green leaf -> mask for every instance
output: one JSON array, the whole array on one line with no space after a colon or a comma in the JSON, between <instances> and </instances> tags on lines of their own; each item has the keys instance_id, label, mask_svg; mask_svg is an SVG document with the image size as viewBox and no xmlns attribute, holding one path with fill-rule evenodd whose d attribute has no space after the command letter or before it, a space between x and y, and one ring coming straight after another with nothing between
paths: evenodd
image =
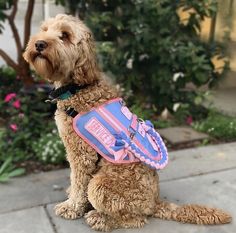
<instances>
[{"instance_id":1,"label":"green leaf","mask_svg":"<svg viewBox=\"0 0 236 233\"><path fill-rule=\"evenodd\" d=\"M12 171L8 174L9 177L13 177L23 175L25 173L25 169L23 168L20 168L16 169Z\"/></svg>"},{"instance_id":2,"label":"green leaf","mask_svg":"<svg viewBox=\"0 0 236 233\"><path fill-rule=\"evenodd\" d=\"M0 175L3 174L3 173L8 167L11 163L12 161L12 157L8 157L4 162L0 168Z\"/></svg>"},{"instance_id":3,"label":"green leaf","mask_svg":"<svg viewBox=\"0 0 236 233\"><path fill-rule=\"evenodd\" d=\"M7 182L9 179L9 177L7 173L5 174L0 175L0 182Z\"/></svg>"},{"instance_id":4,"label":"green leaf","mask_svg":"<svg viewBox=\"0 0 236 233\"><path fill-rule=\"evenodd\" d=\"M203 100L201 96L197 96L194 100L194 101L196 105L200 105L201 104Z\"/></svg>"}]
</instances>

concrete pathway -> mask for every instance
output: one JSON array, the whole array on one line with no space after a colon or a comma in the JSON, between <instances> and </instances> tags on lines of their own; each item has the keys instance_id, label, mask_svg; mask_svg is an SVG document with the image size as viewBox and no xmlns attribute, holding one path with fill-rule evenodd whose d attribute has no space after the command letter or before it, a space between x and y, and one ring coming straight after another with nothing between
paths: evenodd
<instances>
[{"instance_id":1,"label":"concrete pathway","mask_svg":"<svg viewBox=\"0 0 236 233\"><path fill-rule=\"evenodd\" d=\"M161 197L179 204L190 203L195 203L222 208L231 213L235 220L236 216L236 142L227 144L183 150L169 153L170 162L166 169L160 172L160 179ZM54 204L65 199L65 190L69 184L69 169L62 170L30 175L25 177L13 179L9 184L0 184L0 233L70 233L75 233L80 232L87 233L94 232L85 224L83 219L70 221L59 218L54 214L53 210ZM171 221L167 221L156 219L150 219L150 223L141 229L121 229L113 232L120 232L166 233L236 233L236 223L234 219L231 224L219 226L199 226L188 224L182 224Z\"/></svg>"},{"instance_id":2,"label":"concrete pathway","mask_svg":"<svg viewBox=\"0 0 236 233\"><path fill-rule=\"evenodd\" d=\"M214 108L223 114L235 117L236 115L236 106L235 102L236 98L236 87L231 87L233 88L224 89L220 89L213 91L212 90L212 94L209 98L209 101L206 105Z\"/></svg>"},{"instance_id":3,"label":"concrete pathway","mask_svg":"<svg viewBox=\"0 0 236 233\"><path fill-rule=\"evenodd\" d=\"M158 131L160 135L170 143L173 145L176 145L185 143L200 142L204 140L209 138L209 135L199 132L195 130L189 126L178 126L174 127L171 127L160 129Z\"/></svg>"}]
</instances>

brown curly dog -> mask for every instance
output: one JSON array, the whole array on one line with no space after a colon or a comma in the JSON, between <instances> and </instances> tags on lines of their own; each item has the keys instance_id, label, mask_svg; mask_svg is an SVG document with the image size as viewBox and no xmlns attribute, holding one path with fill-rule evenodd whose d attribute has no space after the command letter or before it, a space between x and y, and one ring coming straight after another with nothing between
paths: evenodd
<instances>
[{"instance_id":1,"label":"brown curly dog","mask_svg":"<svg viewBox=\"0 0 236 233\"><path fill-rule=\"evenodd\" d=\"M99 158L97 152L76 134L72 126L72 118L65 113L65 109L72 107L78 112L85 112L113 98L117 97L117 92L103 79L97 63L94 42L92 34L82 21L71 16L61 14L44 22L39 33L31 37L25 52L24 57L36 71L39 75L53 83L56 89L70 84L77 84L85 87L67 99L57 101L57 110L55 114L55 118L60 136L65 146L71 170L71 185L69 191L68 199L55 206L55 214L67 219L75 219L84 216L87 224L96 230L107 231L118 228L139 228L144 226L149 216L186 223L203 224L219 224L228 223L232 220L230 215L220 210L197 205L187 205L179 206L175 204L163 201L159 199L159 185L157 172L142 163L122 164L116 165ZM87 207L90 202L94 209L88 212Z\"/></svg>"}]
</instances>

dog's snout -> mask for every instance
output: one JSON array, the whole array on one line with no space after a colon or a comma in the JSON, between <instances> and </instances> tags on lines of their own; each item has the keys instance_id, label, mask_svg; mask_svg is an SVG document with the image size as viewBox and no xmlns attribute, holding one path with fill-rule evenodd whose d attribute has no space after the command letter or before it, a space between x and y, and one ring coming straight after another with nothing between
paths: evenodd
<instances>
[{"instance_id":1,"label":"dog's snout","mask_svg":"<svg viewBox=\"0 0 236 233\"><path fill-rule=\"evenodd\" d=\"M37 42L36 40L35 46L37 51L40 52L44 50L48 45L47 42L46 42L43 40L38 40Z\"/></svg>"}]
</instances>

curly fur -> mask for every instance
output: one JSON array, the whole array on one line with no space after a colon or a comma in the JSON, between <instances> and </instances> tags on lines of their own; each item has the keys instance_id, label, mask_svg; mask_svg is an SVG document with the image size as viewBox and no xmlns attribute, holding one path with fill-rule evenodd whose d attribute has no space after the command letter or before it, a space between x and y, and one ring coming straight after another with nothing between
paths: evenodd
<instances>
[{"instance_id":1,"label":"curly fur","mask_svg":"<svg viewBox=\"0 0 236 233\"><path fill-rule=\"evenodd\" d=\"M24 57L36 71L40 75L51 82L57 87L63 86L70 83L85 84L90 84L89 86L68 99L57 101L57 110L55 114L55 118L60 136L65 146L71 170L71 186L68 190L68 199L60 204L56 205L55 210L56 215L69 219L74 219L84 216L88 225L96 230L107 231L118 228L141 228L147 221L147 217L151 216L163 219L179 221L184 223L207 224L218 224L229 223L231 220L231 216L221 210L197 205L185 205L181 206L171 203L165 202L159 199L159 191L158 174L153 170L141 163L116 165L102 160L97 165L98 157L96 151L78 136L74 131L72 127L72 118L66 115L64 109L68 107L72 107L79 112L85 112L105 102L110 99L118 96L118 93L104 80L97 64L92 33L80 20L66 15L59 15L48 20L42 24L40 32L31 38L24 54ZM48 46L40 53L36 51L35 44L37 40L42 40L46 42ZM88 203L91 203L94 209L85 214ZM67 32L67 37L63 38L62 33Z\"/></svg>"}]
</instances>

